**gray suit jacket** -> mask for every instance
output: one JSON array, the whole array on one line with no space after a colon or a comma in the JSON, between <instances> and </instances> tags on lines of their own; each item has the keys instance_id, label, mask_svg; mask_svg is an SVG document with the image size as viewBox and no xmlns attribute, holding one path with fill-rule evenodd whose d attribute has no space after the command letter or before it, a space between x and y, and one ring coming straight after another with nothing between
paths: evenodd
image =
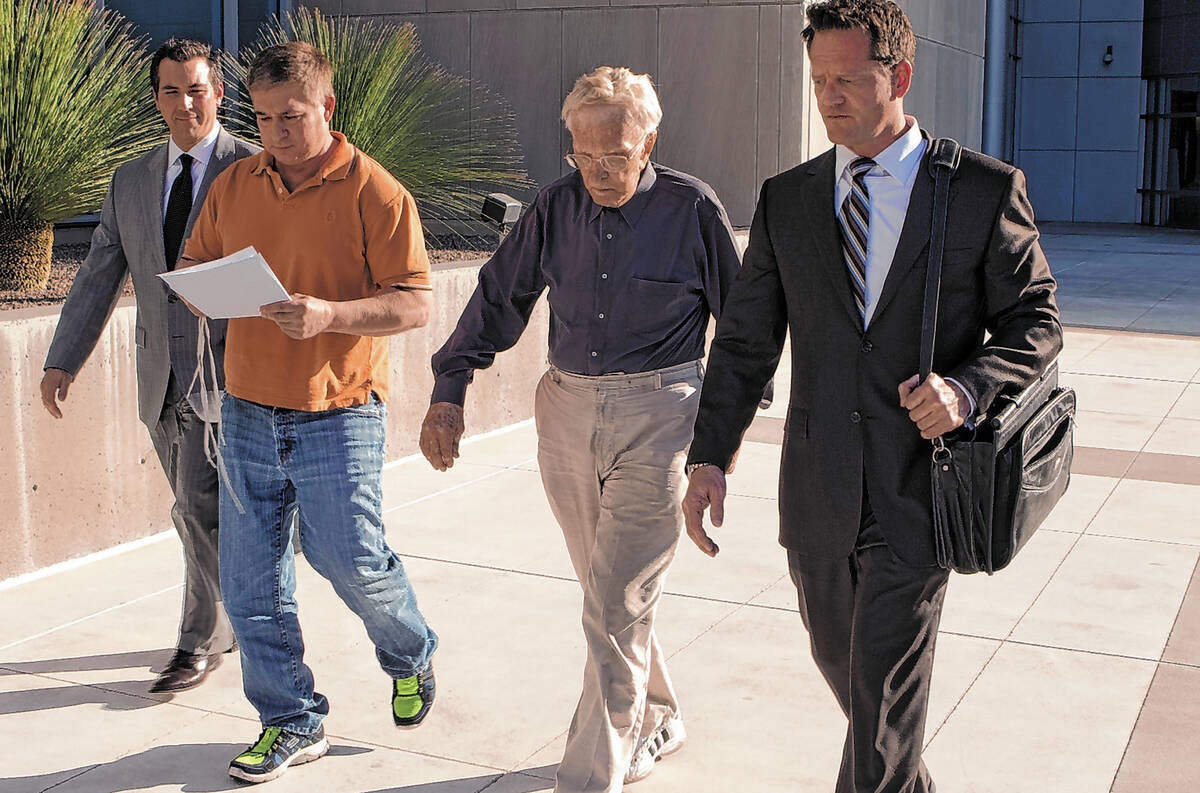
<instances>
[{"instance_id":1,"label":"gray suit jacket","mask_svg":"<svg viewBox=\"0 0 1200 793\"><path fill-rule=\"evenodd\" d=\"M77 373L93 350L119 298L127 273L133 278L137 306L136 331L139 418L150 427L159 421L172 369L180 388L186 388L194 375L197 321L184 304L176 299L157 275L167 271L162 234L162 206L169 145L165 142L144 155L119 166L114 172L87 256L76 277L66 301L44 366ZM258 153L261 149L234 137L222 129L200 184L185 231L187 238L214 178L235 160ZM226 321L210 321L212 347L218 366L218 385L223 386L223 361Z\"/></svg>"},{"instance_id":2,"label":"gray suit jacket","mask_svg":"<svg viewBox=\"0 0 1200 793\"><path fill-rule=\"evenodd\" d=\"M785 332L791 332L791 398L785 425L780 482L781 544L806 556L844 560L853 550L860 525L864 481L879 526L894 554L910 564L929 565L934 563L931 505L930 448L899 403L898 384L918 372L924 283L932 214L933 180L924 162L917 176L897 249L868 330L864 331L854 303L833 207L835 153L831 151L766 181L762 189L742 267L717 326L688 462L713 462L727 468L781 353ZM1060 351L1062 339L1051 272L1040 247L1022 172L996 160L967 150L951 185L933 370L964 384L984 412L1000 391L1015 392L1035 379Z\"/></svg>"}]
</instances>

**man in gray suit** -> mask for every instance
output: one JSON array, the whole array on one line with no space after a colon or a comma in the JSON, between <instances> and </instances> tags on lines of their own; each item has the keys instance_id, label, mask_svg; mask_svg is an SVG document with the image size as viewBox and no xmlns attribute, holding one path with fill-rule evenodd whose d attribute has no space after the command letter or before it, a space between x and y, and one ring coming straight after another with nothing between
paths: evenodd
<instances>
[{"instance_id":1,"label":"man in gray suit","mask_svg":"<svg viewBox=\"0 0 1200 793\"><path fill-rule=\"evenodd\" d=\"M148 429L175 498L172 517L183 544L186 570L184 601L176 652L150 690L156 692L180 691L200 684L225 653L235 648L233 634L223 608L218 577L218 478L204 451L204 418L196 414L201 402L191 386L196 367L197 323L192 313L155 275L173 269L212 180L234 160L257 153L259 149L226 133L215 116L224 93L219 55L210 45L188 39L171 39L155 52L149 74L155 102L170 130L170 139L143 156L119 166L114 173L90 247L66 301L46 361L40 388L43 403L54 418L62 418L60 405L78 371L90 355L120 295L127 273L133 277L137 306L136 337L139 414ZM211 346L217 366L217 388L222 386L225 321L210 321Z\"/></svg>"}]
</instances>

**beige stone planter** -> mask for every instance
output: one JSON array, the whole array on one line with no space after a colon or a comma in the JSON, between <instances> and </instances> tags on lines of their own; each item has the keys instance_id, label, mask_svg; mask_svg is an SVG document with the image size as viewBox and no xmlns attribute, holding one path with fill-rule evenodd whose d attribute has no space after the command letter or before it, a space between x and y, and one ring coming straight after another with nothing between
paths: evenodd
<instances>
[{"instance_id":1,"label":"beige stone planter","mask_svg":"<svg viewBox=\"0 0 1200 793\"><path fill-rule=\"evenodd\" d=\"M0 311L0 361L9 374L0 388L0 459L5 460L0 491L0 581L170 528L171 497L147 432L137 417L133 335L135 312L131 298L120 303L96 349L70 389L62 420L55 420L42 408L38 391L44 358L58 321L57 307ZM434 272L435 310L428 328L393 338L391 352L392 380L388 422L388 459L393 459L417 452L417 435L432 385L429 357L444 342L476 284L479 261L450 266ZM537 310L522 341L476 378L467 407L468 436L504 426L531 417L534 386L545 366L547 317L544 302Z\"/></svg>"}]
</instances>

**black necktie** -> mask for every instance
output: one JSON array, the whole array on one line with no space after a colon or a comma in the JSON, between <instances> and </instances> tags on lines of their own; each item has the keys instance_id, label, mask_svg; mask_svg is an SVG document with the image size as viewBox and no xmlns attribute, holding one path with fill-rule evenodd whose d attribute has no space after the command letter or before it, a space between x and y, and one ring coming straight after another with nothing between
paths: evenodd
<instances>
[{"instance_id":1,"label":"black necktie","mask_svg":"<svg viewBox=\"0 0 1200 793\"><path fill-rule=\"evenodd\" d=\"M177 261L185 229L192 205L192 191L193 181L191 171L193 158L184 152L179 158L182 169L171 187L163 223L164 252L168 270L173 270Z\"/></svg>"}]
</instances>

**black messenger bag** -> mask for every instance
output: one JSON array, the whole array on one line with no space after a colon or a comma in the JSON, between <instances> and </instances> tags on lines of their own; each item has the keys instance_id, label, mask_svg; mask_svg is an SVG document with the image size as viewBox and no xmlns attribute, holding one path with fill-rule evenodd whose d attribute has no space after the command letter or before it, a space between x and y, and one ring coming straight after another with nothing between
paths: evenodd
<instances>
[{"instance_id":1,"label":"black messenger bag","mask_svg":"<svg viewBox=\"0 0 1200 793\"><path fill-rule=\"evenodd\" d=\"M941 567L961 573L985 572L991 574L1007 566L1052 510L1068 487L1073 451L1073 424L1076 407L1075 391L1059 387L1057 362L1053 362L1041 376L1018 395L999 395L985 416L977 418L975 430L960 429L934 440L931 465L933 518L937 561ZM958 168L960 145L951 139L932 140L929 162L935 177L934 209L923 315L920 368L922 382L932 370L933 347L951 175Z\"/></svg>"}]
</instances>

